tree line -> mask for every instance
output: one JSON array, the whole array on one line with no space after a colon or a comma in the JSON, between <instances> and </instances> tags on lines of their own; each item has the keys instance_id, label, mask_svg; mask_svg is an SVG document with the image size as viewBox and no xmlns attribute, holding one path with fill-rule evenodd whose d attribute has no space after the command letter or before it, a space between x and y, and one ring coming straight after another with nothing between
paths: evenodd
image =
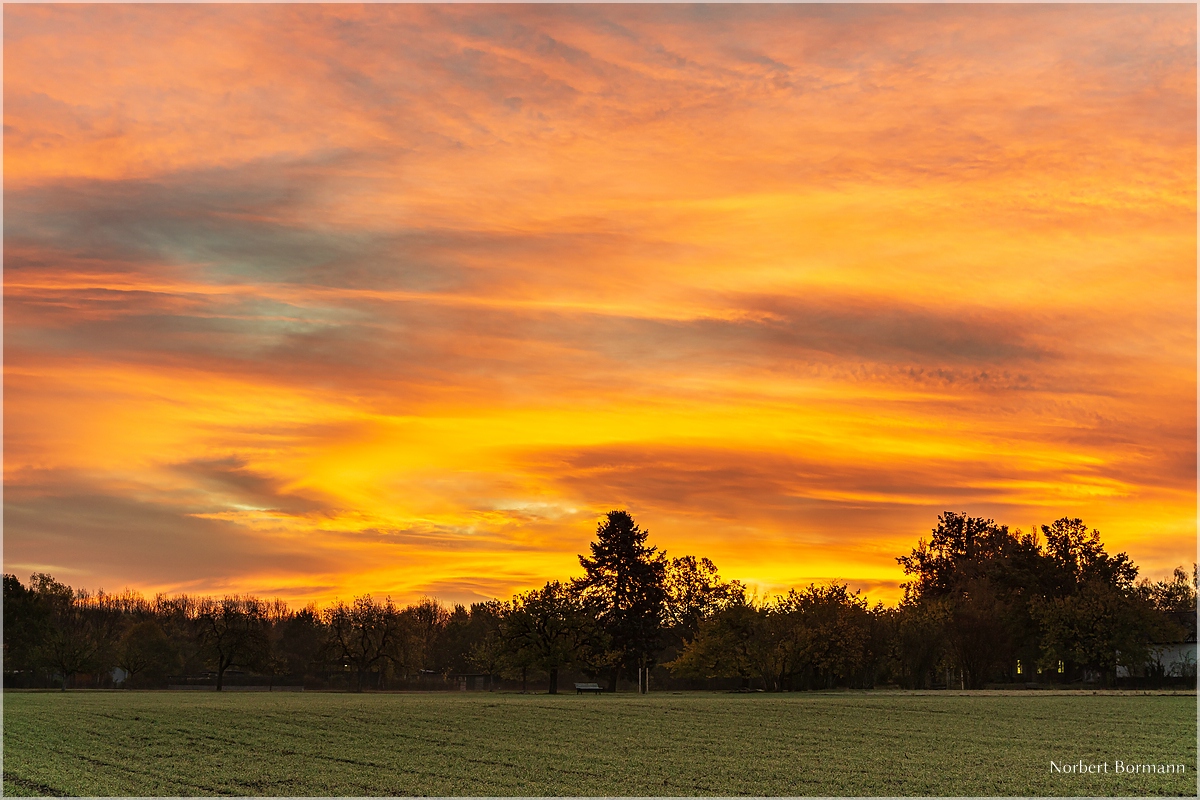
<instances>
[{"instance_id":1,"label":"tree line","mask_svg":"<svg viewBox=\"0 0 1200 800\"><path fill-rule=\"evenodd\" d=\"M1178 568L1170 581L1137 580L1138 570L1125 553L1107 554L1098 532L1069 517L1025 534L983 518L947 512L910 553L897 559L908 577L902 602L893 607L873 605L842 582L808 587L761 599L736 580L725 581L707 557L667 557L625 511L612 511L600 523L588 554L579 557L583 575L499 600L448 607L430 598L404 607L368 595L299 609L249 596L208 597L94 593L70 587L40 572L25 585L14 575L3 576L5 685L109 685L115 667L124 687L163 687L175 676L204 674L220 691L231 675L355 691L444 685L448 676L480 676L487 686L543 683L553 694L566 673L615 688L624 679L647 691L651 681L671 688L738 687L773 691L876 686L977 688L996 682L1093 680L1111 685L1119 671L1150 676L1167 668L1155 659L1158 644L1195 639L1196 577Z\"/></svg>"}]
</instances>

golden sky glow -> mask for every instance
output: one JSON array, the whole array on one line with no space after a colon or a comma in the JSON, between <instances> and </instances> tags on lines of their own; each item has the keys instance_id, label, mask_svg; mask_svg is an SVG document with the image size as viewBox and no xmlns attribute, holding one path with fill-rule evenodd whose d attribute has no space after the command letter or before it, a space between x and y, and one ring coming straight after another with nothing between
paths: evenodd
<instances>
[{"instance_id":1,"label":"golden sky glow","mask_svg":"<svg viewBox=\"0 0 1200 800\"><path fill-rule=\"evenodd\" d=\"M838 578L890 602L903 575L895 561L949 509L1021 527L1079 515L1155 578L1195 558L1196 530L1196 9L1190 5L350 6L7 6L4 10L4 569L24 577L37 569L86 588L211 592L246 591L304 601L368 593L462 601L498 596L572 574L604 511L625 507L670 555L700 554L763 592Z\"/></svg>"}]
</instances>

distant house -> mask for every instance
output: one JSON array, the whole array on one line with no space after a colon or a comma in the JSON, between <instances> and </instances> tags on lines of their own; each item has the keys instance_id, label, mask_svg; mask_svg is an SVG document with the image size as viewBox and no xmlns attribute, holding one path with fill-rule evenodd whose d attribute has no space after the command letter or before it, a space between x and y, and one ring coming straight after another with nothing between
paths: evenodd
<instances>
[{"instance_id":1,"label":"distant house","mask_svg":"<svg viewBox=\"0 0 1200 800\"><path fill-rule=\"evenodd\" d=\"M1194 681L1197 677L1197 622L1196 613L1191 611L1170 612L1170 615L1184 634L1178 640L1153 643L1150 659L1143 669L1134 669L1131 674L1130 668L1118 666L1116 672L1117 678L1161 678L1188 679Z\"/></svg>"},{"instance_id":2,"label":"distant house","mask_svg":"<svg viewBox=\"0 0 1200 800\"><path fill-rule=\"evenodd\" d=\"M1197 620L1195 612L1172 612L1171 615L1176 623L1185 633L1181 641L1166 642L1155 645L1152 667L1159 674L1169 677L1190 678L1194 680L1197 676Z\"/></svg>"},{"instance_id":3,"label":"distant house","mask_svg":"<svg viewBox=\"0 0 1200 800\"><path fill-rule=\"evenodd\" d=\"M1195 679L1197 675L1197 643L1194 637L1191 642L1182 642L1159 646L1155 653L1153 667L1156 671L1160 671L1163 676Z\"/></svg>"}]
</instances>

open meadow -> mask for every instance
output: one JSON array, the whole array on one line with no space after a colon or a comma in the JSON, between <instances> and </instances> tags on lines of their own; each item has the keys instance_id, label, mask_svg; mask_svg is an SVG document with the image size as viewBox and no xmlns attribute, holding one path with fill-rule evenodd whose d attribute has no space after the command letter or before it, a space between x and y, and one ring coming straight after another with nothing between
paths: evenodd
<instances>
[{"instance_id":1,"label":"open meadow","mask_svg":"<svg viewBox=\"0 0 1200 800\"><path fill-rule=\"evenodd\" d=\"M115 692L5 692L3 789L6 795L461 795L1195 795L1196 786L1196 695L981 693L626 694L605 696L490 694L179 693ZM1185 774L1114 774L1116 762L1184 764ZM1081 761L1109 764L1109 774L1058 774L1049 764Z\"/></svg>"}]
</instances>

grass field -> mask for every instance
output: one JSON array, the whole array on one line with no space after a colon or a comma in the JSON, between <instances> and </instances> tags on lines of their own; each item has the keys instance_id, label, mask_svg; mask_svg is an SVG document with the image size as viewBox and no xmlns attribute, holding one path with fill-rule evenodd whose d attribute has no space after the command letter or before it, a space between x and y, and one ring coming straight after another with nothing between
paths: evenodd
<instances>
[{"instance_id":1,"label":"grass field","mask_svg":"<svg viewBox=\"0 0 1200 800\"><path fill-rule=\"evenodd\" d=\"M6 795L911 795L1194 795L1196 790L1196 697L1124 695L827 693L774 695L682 694L593 696L488 694L417 694L77 692L4 693L3 788ZM1183 775L1068 775L1051 773L1050 762L1174 763L1187 765Z\"/></svg>"}]
</instances>

